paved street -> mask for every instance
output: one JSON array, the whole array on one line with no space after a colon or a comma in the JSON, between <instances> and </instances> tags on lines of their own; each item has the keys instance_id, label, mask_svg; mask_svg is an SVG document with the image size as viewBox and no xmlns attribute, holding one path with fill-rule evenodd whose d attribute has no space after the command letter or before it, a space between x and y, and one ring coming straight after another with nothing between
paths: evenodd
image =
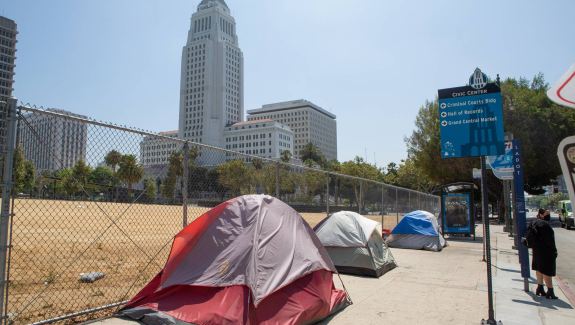
<instances>
[{"instance_id":1,"label":"paved street","mask_svg":"<svg viewBox=\"0 0 575 325\"><path fill-rule=\"evenodd\" d=\"M554 227L556 244L558 250L557 271L558 276L562 279L565 284L569 286L573 290L575 290L575 229L567 230L560 227L557 220L557 226Z\"/></svg>"}]
</instances>

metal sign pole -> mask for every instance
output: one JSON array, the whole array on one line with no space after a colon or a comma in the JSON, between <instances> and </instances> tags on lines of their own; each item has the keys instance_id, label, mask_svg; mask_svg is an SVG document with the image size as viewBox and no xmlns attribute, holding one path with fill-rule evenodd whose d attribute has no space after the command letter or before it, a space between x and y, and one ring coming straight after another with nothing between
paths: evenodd
<instances>
[{"instance_id":1,"label":"metal sign pole","mask_svg":"<svg viewBox=\"0 0 575 325\"><path fill-rule=\"evenodd\" d=\"M489 222L489 215L487 211L488 207L488 200L484 191L484 176L485 178L484 164L485 158L481 156L480 160L481 166L481 175L480 182L481 180L482 200L482 213L483 233L483 237L482 241L483 247L483 251L482 262L487 262L486 255L486 237L487 239L486 232L487 234L486 226Z\"/></svg>"},{"instance_id":2,"label":"metal sign pole","mask_svg":"<svg viewBox=\"0 0 575 325\"><path fill-rule=\"evenodd\" d=\"M481 324L498 324L495 320L493 301L493 292L492 277L491 262L490 239L488 211L488 197L487 178L486 161L484 155L481 158L481 173L482 203L482 211L484 222L484 227L485 231L484 236L485 250L487 265L487 274L488 296L488 320L482 320Z\"/></svg>"}]
</instances>

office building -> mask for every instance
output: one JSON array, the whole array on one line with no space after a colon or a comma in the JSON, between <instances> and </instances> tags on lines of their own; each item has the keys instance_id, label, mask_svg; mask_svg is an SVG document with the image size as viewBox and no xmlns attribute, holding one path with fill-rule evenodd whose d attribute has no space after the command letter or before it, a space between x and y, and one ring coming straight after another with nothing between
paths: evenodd
<instances>
[{"instance_id":1,"label":"office building","mask_svg":"<svg viewBox=\"0 0 575 325\"><path fill-rule=\"evenodd\" d=\"M266 120L269 119L276 121L288 126L294 132L294 154L296 158L300 158L300 151L307 143L312 143L319 148L327 160L337 159L337 129L336 116L324 109L306 100L296 100L265 105L260 108L248 111L248 121Z\"/></svg>"},{"instance_id":2,"label":"office building","mask_svg":"<svg viewBox=\"0 0 575 325\"><path fill-rule=\"evenodd\" d=\"M254 121L240 122L226 128L225 133L225 148L234 151L251 155L274 159L281 159L283 151L289 151L293 156L293 148L294 134L289 127L278 122L268 119ZM234 159L238 157L228 153L227 159Z\"/></svg>"},{"instance_id":3,"label":"office building","mask_svg":"<svg viewBox=\"0 0 575 325\"><path fill-rule=\"evenodd\" d=\"M17 25L13 20L0 16L0 154L3 154L5 149L7 120L8 116L8 106L9 100L12 96L14 79L14 72L16 55L17 31Z\"/></svg>"},{"instance_id":4,"label":"office building","mask_svg":"<svg viewBox=\"0 0 575 325\"><path fill-rule=\"evenodd\" d=\"M145 167L160 165L166 165L169 163L169 159L172 153L182 150L182 143L177 141L171 141L162 137L146 136L140 144L140 158L141 164ZM176 138L178 137L178 130L174 131L159 132L159 135L167 137Z\"/></svg>"},{"instance_id":5,"label":"office building","mask_svg":"<svg viewBox=\"0 0 575 325\"><path fill-rule=\"evenodd\" d=\"M230 10L224 0L202 0L191 19L191 25L188 35L187 44L183 47L181 66L180 110L179 119L179 137L191 141L218 147L225 147L224 134L224 128L243 120L244 111L243 102L243 55L238 45L235 19L230 15ZM216 155L203 155L200 151L199 164L207 165L212 164L219 159Z\"/></svg>"},{"instance_id":6,"label":"office building","mask_svg":"<svg viewBox=\"0 0 575 325\"><path fill-rule=\"evenodd\" d=\"M19 142L23 150L25 158L33 163L37 171L54 171L72 167L80 160L86 161L87 143L88 128L86 123L70 119L62 118L56 118L53 116L37 113L28 113L24 115L26 123L19 123ZM50 111L75 117L86 118L85 116L78 115L59 109L47 109Z\"/></svg>"}]
</instances>

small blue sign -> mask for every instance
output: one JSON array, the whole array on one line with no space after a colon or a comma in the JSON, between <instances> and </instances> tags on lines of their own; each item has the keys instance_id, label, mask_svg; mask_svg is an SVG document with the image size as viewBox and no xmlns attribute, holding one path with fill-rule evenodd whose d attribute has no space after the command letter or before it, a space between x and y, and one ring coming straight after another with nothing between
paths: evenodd
<instances>
[{"instance_id":1,"label":"small blue sign","mask_svg":"<svg viewBox=\"0 0 575 325\"><path fill-rule=\"evenodd\" d=\"M514 162L513 147L512 142L509 141L505 143L505 154L500 156L490 156L486 157L487 164L493 171L494 175L498 178L502 180L513 180L514 167L513 160Z\"/></svg>"},{"instance_id":2,"label":"small blue sign","mask_svg":"<svg viewBox=\"0 0 575 325\"><path fill-rule=\"evenodd\" d=\"M444 234L472 234L471 219L471 197L469 193L448 193L443 195L443 218L442 222Z\"/></svg>"},{"instance_id":3,"label":"small blue sign","mask_svg":"<svg viewBox=\"0 0 575 325\"><path fill-rule=\"evenodd\" d=\"M483 89L478 89L468 86L439 90L439 116L441 140L441 155L443 159L453 158L503 155L505 146L504 141L503 114L503 102L499 86L493 83L486 83Z\"/></svg>"},{"instance_id":4,"label":"small blue sign","mask_svg":"<svg viewBox=\"0 0 575 325\"><path fill-rule=\"evenodd\" d=\"M518 238L522 238L525 236L526 228L526 217L524 191L524 177L522 164L521 147L519 140L512 140L513 150L514 178L515 194L514 192L515 214L515 219ZM526 278L530 278L529 257L528 250L526 246L520 243L516 243L516 247L518 247L522 277Z\"/></svg>"}]
</instances>

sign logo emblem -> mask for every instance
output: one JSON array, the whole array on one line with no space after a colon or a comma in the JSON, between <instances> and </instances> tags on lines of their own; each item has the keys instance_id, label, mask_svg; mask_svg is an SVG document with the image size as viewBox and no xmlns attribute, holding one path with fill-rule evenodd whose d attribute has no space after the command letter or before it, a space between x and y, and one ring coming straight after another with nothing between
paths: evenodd
<instances>
[{"instance_id":1,"label":"sign logo emblem","mask_svg":"<svg viewBox=\"0 0 575 325\"><path fill-rule=\"evenodd\" d=\"M488 78L486 74L485 74L478 68L476 68L473 74L470 78L469 81L469 85L473 88L477 90L482 89L486 86L488 82Z\"/></svg>"}]
</instances>

